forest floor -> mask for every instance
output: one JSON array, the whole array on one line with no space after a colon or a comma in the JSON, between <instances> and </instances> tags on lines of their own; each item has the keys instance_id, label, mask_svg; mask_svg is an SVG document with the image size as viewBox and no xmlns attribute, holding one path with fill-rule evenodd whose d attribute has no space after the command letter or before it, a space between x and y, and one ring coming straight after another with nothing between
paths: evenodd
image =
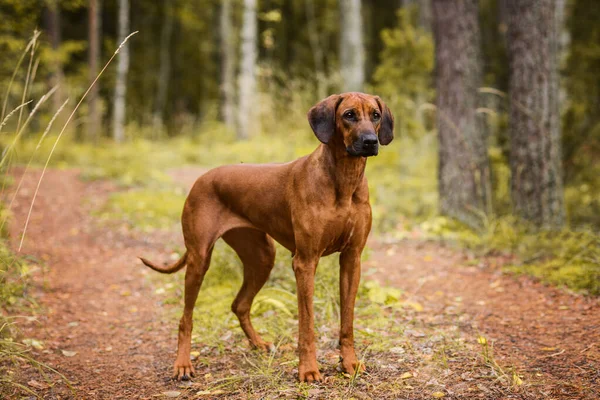
<instances>
[{"instance_id":1,"label":"forest floor","mask_svg":"<svg viewBox=\"0 0 600 400\"><path fill-rule=\"evenodd\" d=\"M254 366L256 358L242 340L229 350L215 355L199 347L206 359L196 362L197 376L191 383L182 384L169 380L174 356L180 303L166 304L154 295L160 285L135 258L140 255L156 260L168 260L173 249L182 247L181 233L176 226L146 233L99 221L96 212L111 194L123 189L108 181L82 181L77 170L48 170L32 214L22 253L32 256L30 262L44 267L35 276L34 294L41 306L36 316L20 324L22 336L36 339L40 344L31 355L63 374L70 382L70 387L58 376L22 363L14 378L47 399L256 398L379 398L426 399L430 398L535 399L600 399L600 301L543 285L529 278L503 273L502 265L510 261L509 256L478 257L442 243L422 240L417 233L409 234L410 239L399 241L373 236L369 244L370 254L364 265L365 277L402 290L402 301L407 304L406 319L394 322L405 327L401 345L382 352L363 351L369 373L356 379L339 376L334 349L318 353L324 376L329 377L323 384L310 386L295 383L294 363L278 365L274 370L287 384L274 389L264 386L211 385L211 381L243 373ZM17 244L41 170L30 171L16 197L11 233L14 248ZM172 173L174 180L187 188L200 170L187 168ZM3 393L8 398L28 397L14 387L12 393ZM17 182L24 170L14 169L12 174ZM360 325L369 327L369 321L356 321Z\"/></svg>"}]
</instances>

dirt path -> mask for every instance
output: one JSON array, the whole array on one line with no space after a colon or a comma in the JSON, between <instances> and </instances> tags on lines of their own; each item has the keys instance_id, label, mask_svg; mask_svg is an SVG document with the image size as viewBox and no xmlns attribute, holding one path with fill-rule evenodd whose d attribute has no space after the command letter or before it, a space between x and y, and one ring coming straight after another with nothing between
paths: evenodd
<instances>
[{"instance_id":1,"label":"dirt path","mask_svg":"<svg viewBox=\"0 0 600 400\"><path fill-rule=\"evenodd\" d=\"M38 274L39 288L48 285L37 294L44 310L36 317L39 322L24 324L24 335L43 341L43 349L36 351L36 356L68 377L74 383L75 395L61 384L49 387L32 367L21 372L21 380L40 390L47 399L71 398L114 399L150 398L176 388L168 379L175 347L175 321L163 322L164 311L149 294L153 289L144 277L146 272L135 259L141 253L153 259L166 259L169 255L163 251L181 246L181 236L176 226L170 234L135 235L120 226L102 226L91 214L116 188L107 182L81 182L76 171L51 171L47 173L33 213L23 252L43 261L48 267L48 273ZM527 279L502 275L498 265L504 260L491 258L479 261L434 243L406 241L392 244L372 243L373 253L364 269L377 268L376 279L403 289L407 299L423 305L423 313L433 316L452 310L461 315L460 324L467 324L494 343L496 359L500 365L515 365L533 394L522 398L585 399L600 399L600 302L546 287ZM11 231L15 240L21 229L40 172L30 172L18 194ZM187 169L173 172L173 177L188 187L199 171ZM488 399L483 388L475 397ZM14 176L19 180L21 172L16 170Z\"/></svg>"},{"instance_id":2,"label":"dirt path","mask_svg":"<svg viewBox=\"0 0 600 400\"><path fill-rule=\"evenodd\" d=\"M600 399L600 300L573 294L535 282L529 278L503 274L500 265L508 261L499 257L479 260L433 243L405 242L400 244L375 245L373 255L366 265L378 268L377 278L382 282L404 289L408 301L414 301L424 305L424 313L441 314L450 307L454 313L466 315L473 328L494 345L495 358L501 366L515 365L518 371L526 376L531 392L547 398L560 399Z\"/></svg>"},{"instance_id":3,"label":"dirt path","mask_svg":"<svg viewBox=\"0 0 600 400\"><path fill-rule=\"evenodd\" d=\"M38 294L44 311L37 316L38 322L24 326L24 336L44 341L44 348L36 354L44 362L61 372L73 382L78 398L126 399L148 397L169 389L171 383L163 381L170 371L170 366L164 361L171 358L173 349L172 326L161 323L161 311L147 295L150 290L143 276L146 271L136 262L136 255L141 254L163 258L168 255L156 253L156 249L170 248L170 242L179 240L177 233L170 237L160 237L156 235L135 240L128 233L100 226L89 213L116 188L105 182L85 183L79 180L76 171L50 171L46 175L33 212L23 251L47 263L48 273L40 278L39 286L44 286L43 278L49 286ZM11 230L15 239L20 231L39 175L39 171L28 174L18 196ZM63 398L73 396L64 386L59 384L44 393L44 398ZM32 371L27 381L35 380L32 386L46 387L46 383ZM14 178L21 179L18 170Z\"/></svg>"}]
</instances>

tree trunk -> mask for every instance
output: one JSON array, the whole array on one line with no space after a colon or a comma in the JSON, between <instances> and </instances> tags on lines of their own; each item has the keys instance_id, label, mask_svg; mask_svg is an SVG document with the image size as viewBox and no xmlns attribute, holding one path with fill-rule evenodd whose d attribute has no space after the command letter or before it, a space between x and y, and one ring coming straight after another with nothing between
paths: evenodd
<instances>
[{"instance_id":1,"label":"tree trunk","mask_svg":"<svg viewBox=\"0 0 600 400\"><path fill-rule=\"evenodd\" d=\"M174 7L172 6L173 0L164 0L163 20L161 33L160 46L160 61L158 77L157 90L153 114L153 124L152 135L156 138L158 134L163 128L163 115L165 108L168 92L171 65L170 60L171 39L174 25Z\"/></svg>"},{"instance_id":2,"label":"tree trunk","mask_svg":"<svg viewBox=\"0 0 600 400\"><path fill-rule=\"evenodd\" d=\"M127 42L121 49L118 55L117 75L116 80L113 109L113 138L118 143L123 142L124 138L124 131L126 108L125 100L127 87L126 83L129 64L129 45ZM129 0L118 0L118 43L120 44L127 36L129 32Z\"/></svg>"},{"instance_id":3,"label":"tree trunk","mask_svg":"<svg viewBox=\"0 0 600 400\"><path fill-rule=\"evenodd\" d=\"M489 163L487 155L487 142L482 119L476 114L478 91L481 80L480 51L480 39L477 0L434 0L432 4L434 22L436 69L437 109L437 123L439 143L439 160L438 183L440 209L441 213L474 227L481 226L482 217L491 210L490 178Z\"/></svg>"},{"instance_id":4,"label":"tree trunk","mask_svg":"<svg viewBox=\"0 0 600 400\"><path fill-rule=\"evenodd\" d=\"M45 17L46 21L46 28L48 32L53 53L53 71L50 80L51 87L58 86L57 90L53 97L53 109L58 111L63 101L63 88L61 87L64 80L64 76L62 64L58 55L59 48L61 43L60 7L57 1L48 1Z\"/></svg>"},{"instance_id":5,"label":"tree trunk","mask_svg":"<svg viewBox=\"0 0 600 400\"><path fill-rule=\"evenodd\" d=\"M319 30L315 8L314 0L304 0L307 19L307 30L311 49L313 54L317 91L317 98L320 99L327 97L327 86L325 69L324 56L322 48L322 43Z\"/></svg>"},{"instance_id":6,"label":"tree trunk","mask_svg":"<svg viewBox=\"0 0 600 400\"><path fill-rule=\"evenodd\" d=\"M339 4L340 12L340 65L343 91L362 91L364 83L364 59L363 36L363 24L361 10L361 0L340 0Z\"/></svg>"},{"instance_id":7,"label":"tree trunk","mask_svg":"<svg viewBox=\"0 0 600 400\"><path fill-rule=\"evenodd\" d=\"M542 228L558 228L564 224L563 179L562 175L559 110L558 97L559 93L557 55L558 42L557 12L555 0L507 0L508 20L508 43L510 74L509 86L510 98L509 124L510 142L511 191L514 211L523 218Z\"/></svg>"},{"instance_id":8,"label":"tree trunk","mask_svg":"<svg viewBox=\"0 0 600 400\"><path fill-rule=\"evenodd\" d=\"M233 29L231 19L231 0L222 0L220 14L220 27L221 49L221 98L222 96L221 111L222 117L224 122L229 129L235 129L235 90L234 86L235 72L235 52L233 40Z\"/></svg>"},{"instance_id":9,"label":"tree trunk","mask_svg":"<svg viewBox=\"0 0 600 400\"><path fill-rule=\"evenodd\" d=\"M88 38L89 42L88 57L88 79L90 83L95 79L99 71L100 43L100 31L99 27L100 13L100 0L90 0L88 10ZM91 89L88 95L88 110L87 135L89 139L96 141L98 137L98 133L101 123L100 113L98 109L98 103L99 81Z\"/></svg>"},{"instance_id":10,"label":"tree trunk","mask_svg":"<svg viewBox=\"0 0 600 400\"><path fill-rule=\"evenodd\" d=\"M243 139L248 139L250 129L254 127L256 112L255 108L259 105L256 102L256 71L257 49L257 31L256 8L256 0L244 0L244 9L241 33L241 59L240 72L238 84L239 88L238 122L237 131L238 138Z\"/></svg>"}]
</instances>

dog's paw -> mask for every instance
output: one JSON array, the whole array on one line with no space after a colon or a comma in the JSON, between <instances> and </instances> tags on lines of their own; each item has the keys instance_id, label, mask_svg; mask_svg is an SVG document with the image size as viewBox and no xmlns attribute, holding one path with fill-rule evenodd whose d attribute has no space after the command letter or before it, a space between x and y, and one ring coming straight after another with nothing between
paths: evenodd
<instances>
[{"instance_id":1,"label":"dog's paw","mask_svg":"<svg viewBox=\"0 0 600 400\"><path fill-rule=\"evenodd\" d=\"M322 382L323 379L315 362L315 366L307 366L305 367L301 364L299 367L299 381L302 382L312 383L313 382Z\"/></svg>"},{"instance_id":2,"label":"dog's paw","mask_svg":"<svg viewBox=\"0 0 600 400\"><path fill-rule=\"evenodd\" d=\"M276 349L273 343L261 341L262 342L256 343L258 344L251 343L252 348L257 350L266 352L267 353L275 353Z\"/></svg>"},{"instance_id":3,"label":"dog's paw","mask_svg":"<svg viewBox=\"0 0 600 400\"><path fill-rule=\"evenodd\" d=\"M194 368L189 359L186 361L181 361L177 360L174 365L174 370L173 379L180 381L187 381L191 379L191 378L195 376L195 372Z\"/></svg>"},{"instance_id":4,"label":"dog's paw","mask_svg":"<svg viewBox=\"0 0 600 400\"><path fill-rule=\"evenodd\" d=\"M363 362L357 360L356 358L352 359L343 359L343 357L341 361L341 365L343 372L344 372L352 376L353 376L358 373L358 374L362 373L366 371L366 368Z\"/></svg>"}]
</instances>

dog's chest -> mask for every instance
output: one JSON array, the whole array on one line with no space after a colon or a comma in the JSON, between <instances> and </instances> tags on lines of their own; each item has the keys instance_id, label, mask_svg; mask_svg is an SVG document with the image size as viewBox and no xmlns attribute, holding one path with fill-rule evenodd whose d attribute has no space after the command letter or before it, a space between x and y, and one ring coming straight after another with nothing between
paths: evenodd
<instances>
[{"instance_id":1,"label":"dog's chest","mask_svg":"<svg viewBox=\"0 0 600 400\"><path fill-rule=\"evenodd\" d=\"M339 208L329 214L323 232L322 242L325 248L325 254L329 254L335 252L340 251L355 239L355 235L362 235L362 230L361 228L368 215L364 215L358 207L354 206L344 208Z\"/></svg>"}]
</instances>

